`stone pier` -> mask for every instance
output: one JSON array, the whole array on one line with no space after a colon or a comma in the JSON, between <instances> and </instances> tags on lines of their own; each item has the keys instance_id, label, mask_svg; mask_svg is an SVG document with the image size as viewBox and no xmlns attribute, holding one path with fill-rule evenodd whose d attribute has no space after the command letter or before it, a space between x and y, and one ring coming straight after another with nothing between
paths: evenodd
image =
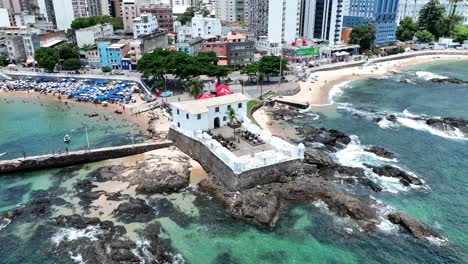
<instances>
[{"instance_id":1,"label":"stone pier","mask_svg":"<svg viewBox=\"0 0 468 264\"><path fill-rule=\"evenodd\" d=\"M153 142L122 146L97 149L89 150L91 151L81 151L69 152L68 154L54 155L47 155L28 157L26 159L20 158L12 160L8 160L0 161L0 175L25 171L30 171L63 167L67 166L83 164L93 162L124 157L143 153L154 150L168 147L174 144L170 141L165 141Z\"/></svg>"}]
</instances>

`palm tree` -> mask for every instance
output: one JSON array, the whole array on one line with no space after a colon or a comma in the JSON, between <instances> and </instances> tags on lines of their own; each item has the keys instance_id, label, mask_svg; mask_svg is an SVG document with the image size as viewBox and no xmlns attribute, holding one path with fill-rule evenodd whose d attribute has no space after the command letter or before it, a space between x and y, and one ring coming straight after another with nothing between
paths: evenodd
<instances>
[{"instance_id":1,"label":"palm tree","mask_svg":"<svg viewBox=\"0 0 468 264\"><path fill-rule=\"evenodd\" d=\"M197 77L192 77L188 80L186 88L190 95L196 99L199 94L203 91L203 84L199 78Z\"/></svg>"},{"instance_id":2,"label":"palm tree","mask_svg":"<svg viewBox=\"0 0 468 264\"><path fill-rule=\"evenodd\" d=\"M229 125L234 131L234 136L235 134L235 130L238 119L237 118L237 114L233 107L229 107L226 112L225 115L225 116L229 121Z\"/></svg>"}]
</instances>

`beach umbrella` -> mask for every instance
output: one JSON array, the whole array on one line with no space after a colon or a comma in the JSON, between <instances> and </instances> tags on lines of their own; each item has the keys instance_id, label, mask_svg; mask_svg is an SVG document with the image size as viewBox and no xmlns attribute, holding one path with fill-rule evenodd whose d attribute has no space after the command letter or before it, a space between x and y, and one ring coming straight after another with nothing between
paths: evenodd
<instances>
[{"instance_id":1,"label":"beach umbrella","mask_svg":"<svg viewBox=\"0 0 468 264\"><path fill-rule=\"evenodd\" d=\"M234 93L230 90L230 89L228 85L224 84L220 84L216 86L216 90L217 96L222 96Z\"/></svg>"},{"instance_id":2,"label":"beach umbrella","mask_svg":"<svg viewBox=\"0 0 468 264\"><path fill-rule=\"evenodd\" d=\"M197 99L206 99L211 98L214 96L210 93L205 92L207 93L202 93L197 96Z\"/></svg>"}]
</instances>

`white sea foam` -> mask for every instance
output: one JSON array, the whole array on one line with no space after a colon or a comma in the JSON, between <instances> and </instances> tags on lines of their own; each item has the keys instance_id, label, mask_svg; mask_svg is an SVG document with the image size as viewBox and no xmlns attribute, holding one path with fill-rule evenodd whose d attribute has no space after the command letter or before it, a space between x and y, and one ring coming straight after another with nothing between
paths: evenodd
<instances>
[{"instance_id":1,"label":"white sea foam","mask_svg":"<svg viewBox=\"0 0 468 264\"><path fill-rule=\"evenodd\" d=\"M384 117L385 118L381 118L383 119L377 123L379 127L383 128L384 129L396 129L398 128L398 124L394 124L396 123L390 121Z\"/></svg>"},{"instance_id":2,"label":"white sea foam","mask_svg":"<svg viewBox=\"0 0 468 264\"><path fill-rule=\"evenodd\" d=\"M420 78L425 79L423 80L440 79L447 79L448 77L440 75L435 74L430 72L422 71L418 71L414 74Z\"/></svg>"},{"instance_id":3,"label":"white sea foam","mask_svg":"<svg viewBox=\"0 0 468 264\"><path fill-rule=\"evenodd\" d=\"M434 128L426 124L427 123L423 120L415 120L410 118L398 117L397 116L397 121L403 125L409 128L411 128L417 130L428 132L434 135L450 139L467 140L468 140L468 137L461 131L457 128L453 130L448 129L444 131L437 129Z\"/></svg>"},{"instance_id":4,"label":"white sea foam","mask_svg":"<svg viewBox=\"0 0 468 264\"><path fill-rule=\"evenodd\" d=\"M148 248L150 248L151 244L149 240L145 239L141 239L136 242L136 248L131 250L132 253L136 256L137 256L140 261L140 263L144 264L147 263L151 263L156 259L154 255L150 252Z\"/></svg>"},{"instance_id":5,"label":"white sea foam","mask_svg":"<svg viewBox=\"0 0 468 264\"><path fill-rule=\"evenodd\" d=\"M335 103L333 99L337 96L339 96L343 94L343 89L347 87L350 82L348 81L349 82L344 82L336 85L332 87L332 88L329 93L329 101L333 104Z\"/></svg>"},{"instance_id":6,"label":"white sea foam","mask_svg":"<svg viewBox=\"0 0 468 264\"><path fill-rule=\"evenodd\" d=\"M7 218L1 218L0 221L0 231L4 229L6 227L11 223L11 220Z\"/></svg>"},{"instance_id":7,"label":"white sea foam","mask_svg":"<svg viewBox=\"0 0 468 264\"><path fill-rule=\"evenodd\" d=\"M68 228L61 228L58 232L53 235L51 239L55 244L57 246L63 241L70 241L75 240L81 238L87 238L91 240L91 241L95 241L99 239L96 236L101 234L105 232L104 231L98 227L94 226L89 226L84 229Z\"/></svg>"},{"instance_id":8,"label":"white sea foam","mask_svg":"<svg viewBox=\"0 0 468 264\"><path fill-rule=\"evenodd\" d=\"M75 257L72 252L69 252L70 258L76 263L78 263L83 264L87 262L85 261L83 261L83 259L82 255L78 253Z\"/></svg>"},{"instance_id":9,"label":"white sea foam","mask_svg":"<svg viewBox=\"0 0 468 264\"><path fill-rule=\"evenodd\" d=\"M430 237L426 237L427 240L431 243L438 246L442 246L448 243L448 239L444 238L439 238L431 236Z\"/></svg>"}]
</instances>

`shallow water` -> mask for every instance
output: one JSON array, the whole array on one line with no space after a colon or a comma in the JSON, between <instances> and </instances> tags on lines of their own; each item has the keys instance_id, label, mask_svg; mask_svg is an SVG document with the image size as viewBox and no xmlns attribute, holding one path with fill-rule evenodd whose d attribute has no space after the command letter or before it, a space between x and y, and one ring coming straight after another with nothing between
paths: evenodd
<instances>
[{"instance_id":1,"label":"shallow water","mask_svg":"<svg viewBox=\"0 0 468 264\"><path fill-rule=\"evenodd\" d=\"M142 140L137 126L121 117L94 107L90 104L86 106L71 103L66 105L62 102L50 100L0 96L0 154L5 153L0 159L11 159L23 156L23 151L29 156L54 153L65 152L67 147L71 150L83 150L87 144L86 130L88 134L90 147L95 148L131 144L131 130L134 129L135 137L137 142ZM62 141L65 134L71 135L71 142L67 145ZM100 116L91 118L84 115L97 112ZM104 116L110 117L107 122Z\"/></svg>"},{"instance_id":2,"label":"shallow water","mask_svg":"<svg viewBox=\"0 0 468 264\"><path fill-rule=\"evenodd\" d=\"M438 66L430 64L416 66L405 73L378 80L372 79L356 81L343 88L343 93L333 98L336 105L311 109L320 113L320 120L304 122L296 119L295 124L307 126L322 126L339 129L346 133L356 136L357 143L336 158L351 165L358 165L365 161L379 164L390 163L412 172L424 180L427 188L397 188L396 184L385 180L381 182L387 191L380 193L372 193L364 189L355 191L368 194L393 207L427 223L447 238L448 242L440 246L426 241L417 241L393 225L383 226L381 231L374 234L360 232L349 220L336 218L321 204L295 204L286 209L275 230L257 228L230 217L219 203L209 197L188 193L147 197L149 203L158 212L155 220L162 225L162 237L170 239L172 247L189 263L455 263L468 263L468 208L466 204L468 197L468 141L448 138L402 125L391 128L383 128L370 121L352 118L352 110L359 109L365 115L373 115L369 110L383 111L403 115L404 109L418 115L468 117L468 86L458 85L436 85L416 75L416 71L425 71L445 76L468 79L468 62L439 62ZM54 254L52 239L55 229L41 221L27 219L12 222L0 231L0 254L4 263L37 263L38 258L44 263L55 263L60 256L60 262L72 261L68 255L63 256ZM85 176L101 163L63 170L50 170L0 178L0 210L7 210L37 195L37 190L46 190L49 196L68 196L73 204L75 196L73 183ZM362 154L362 145L381 145L397 155L396 162L379 160L371 156ZM62 213L72 210L64 206L53 206ZM137 229L144 224L137 224L133 228Z\"/></svg>"}]
</instances>

